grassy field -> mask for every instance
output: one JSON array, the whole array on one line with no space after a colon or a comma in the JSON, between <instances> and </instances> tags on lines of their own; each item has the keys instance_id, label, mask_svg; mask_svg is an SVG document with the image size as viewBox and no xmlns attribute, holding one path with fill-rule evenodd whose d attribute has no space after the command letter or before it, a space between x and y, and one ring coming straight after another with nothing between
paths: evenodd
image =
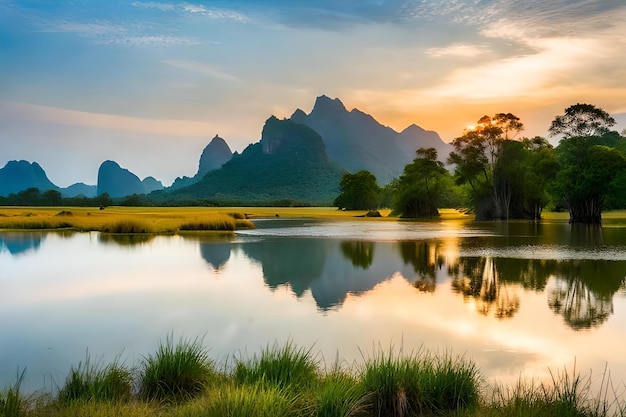
<instances>
[{"instance_id":1,"label":"grassy field","mask_svg":"<svg viewBox=\"0 0 626 417\"><path fill-rule=\"evenodd\" d=\"M394 217L388 217L391 210L385 209L379 211L382 217L366 217L366 211L344 211L331 207L278 208L269 207L236 208L207 208L199 207L177 208L145 207L109 207L105 209L76 207L6 207L0 207L0 230L46 230L69 229L80 231L99 231L105 233L150 234L170 234L188 231L231 231L243 228L254 228L254 224L249 220L256 218L322 218L332 220L350 219L355 220L380 221L399 220ZM469 216L452 209L440 209L441 215L437 220L469 219Z\"/></svg>"},{"instance_id":2,"label":"grassy field","mask_svg":"<svg viewBox=\"0 0 626 417\"><path fill-rule=\"evenodd\" d=\"M93 364L89 357L72 368L56 391L25 396L20 391L21 374L14 386L0 392L0 417L126 416L131 417L228 417L233 416L266 417L372 417L453 416L457 417L500 416L587 416L591 417L624 416L626 411L618 399L608 399L608 379L599 395L592 396L588 380L574 373L555 373L551 382L529 383L522 381L512 388L485 384L475 364L466 358L448 353L434 354L426 351L408 352L381 349L348 368L338 360L329 370L311 349L299 347L290 342L282 346L275 344L264 348L259 355L251 357L239 355L220 365L211 359L201 339L182 339L175 341L170 335L158 348L156 354L144 356L137 365L131 368L118 361L111 364Z\"/></svg>"}]
</instances>

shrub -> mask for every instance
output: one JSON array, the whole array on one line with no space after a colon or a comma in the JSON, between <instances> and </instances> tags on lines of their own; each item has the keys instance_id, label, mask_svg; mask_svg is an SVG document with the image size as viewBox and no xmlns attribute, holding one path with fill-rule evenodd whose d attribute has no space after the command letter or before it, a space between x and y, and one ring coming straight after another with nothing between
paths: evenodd
<instances>
[{"instance_id":1,"label":"shrub","mask_svg":"<svg viewBox=\"0 0 626 417\"><path fill-rule=\"evenodd\" d=\"M193 340L181 339L175 344L171 336L166 339L165 344L161 343L155 355L145 357L141 365L140 386L140 395L143 399L171 402L189 399L197 396L203 392L214 374L213 361L209 359L207 350L197 338Z\"/></svg>"}]
</instances>

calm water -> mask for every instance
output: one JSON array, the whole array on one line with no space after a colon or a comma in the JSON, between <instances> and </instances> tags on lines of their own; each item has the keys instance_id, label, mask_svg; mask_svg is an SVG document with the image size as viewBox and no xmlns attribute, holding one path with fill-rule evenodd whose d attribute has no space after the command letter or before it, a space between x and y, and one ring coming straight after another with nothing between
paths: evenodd
<instances>
[{"instance_id":1,"label":"calm water","mask_svg":"<svg viewBox=\"0 0 626 417\"><path fill-rule=\"evenodd\" d=\"M600 375L607 365L615 385L621 388L626 377L626 298L623 293L626 274L626 229L608 223L602 228L572 227L566 223L478 223L470 222L420 223L385 221L325 222L277 219L257 221L257 229L222 237L162 236L143 241L107 238L96 233L0 233L0 389L14 381L17 369L26 369L25 389L52 389L63 382L70 368L89 355L92 361L110 362L117 356L131 366L153 351L164 337L201 337L215 359L222 361L233 355L251 355L269 344L290 340L312 349L329 364L338 358L357 363L379 347L451 352L473 358L488 381L513 382L521 375L537 379L549 376L550 370L573 369Z\"/></svg>"}]
</instances>

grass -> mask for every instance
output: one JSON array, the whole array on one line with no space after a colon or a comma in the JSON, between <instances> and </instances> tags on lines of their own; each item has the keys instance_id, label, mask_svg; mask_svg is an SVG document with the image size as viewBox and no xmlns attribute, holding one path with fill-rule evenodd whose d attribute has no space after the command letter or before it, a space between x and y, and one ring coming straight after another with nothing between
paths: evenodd
<instances>
[{"instance_id":1,"label":"grass","mask_svg":"<svg viewBox=\"0 0 626 417\"><path fill-rule=\"evenodd\" d=\"M146 208L124 207L110 207L106 209L74 207L70 208L52 207L43 208L37 207L0 207L0 230L49 230L70 229L78 231L97 231L108 234L169 234L193 231L231 231L244 228L254 228L254 224L248 219L246 214L229 210L206 208Z\"/></svg>"},{"instance_id":2,"label":"grass","mask_svg":"<svg viewBox=\"0 0 626 417\"><path fill-rule=\"evenodd\" d=\"M252 384L263 383L281 388L288 388L303 389L308 387L317 380L318 365L311 353L311 349L296 347L292 342L288 342L282 347L275 345L265 347L259 357L255 356L250 359L240 358L235 361L234 380L240 384Z\"/></svg>"},{"instance_id":3,"label":"grass","mask_svg":"<svg viewBox=\"0 0 626 417\"><path fill-rule=\"evenodd\" d=\"M72 367L63 387L59 390L58 397L59 401L66 404L77 401L82 402L87 402L92 400L99 401L127 401L131 399L132 393L132 384L133 380L131 372L116 360L112 363L105 366L101 366L97 363L92 363L88 352L85 361L80 363L76 367Z\"/></svg>"},{"instance_id":4,"label":"grass","mask_svg":"<svg viewBox=\"0 0 626 417\"><path fill-rule=\"evenodd\" d=\"M140 367L139 393L142 398L149 401L170 402L182 401L197 397L205 390L214 374L213 361L209 358L207 349L203 345L200 339L189 340L181 339L175 344L172 336L168 336L165 343L161 343L155 355L145 357Z\"/></svg>"},{"instance_id":5,"label":"grass","mask_svg":"<svg viewBox=\"0 0 626 417\"><path fill-rule=\"evenodd\" d=\"M289 342L282 346L274 344L250 359L240 358L218 371L200 339L180 339L176 342L171 335L158 348L156 354L145 357L132 372L115 361L110 365L92 364L88 354L84 362L71 369L64 385L56 395L46 394L24 398L19 391L25 373L18 374L17 381L12 387L0 392L0 417L60 417L81 416L160 417L254 417L277 416L310 417L447 416L451 417L558 416L602 417L626 415L626 408L616 396L606 370L598 393L594 396L590 377L586 379L576 372L552 373L552 380L535 383L522 380L512 387L484 384L474 363L463 357L419 351L406 354L402 351L380 349L362 361L349 367L336 365L329 370L323 369L310 348L303 348Z\"/></svg>"},{"instance_id":6,"label":"grass","mask_svg":"<svg viewBox=\"0 0 626 417\"><path fill-rule=\"evenodd\" d=\"M473 363L462 358L449 355L437 356L418 352L405 355L400 351L397 355L391 348L388 352L381 349L364 363L362 384L365 392L372 396L374 407L379 415L403 417L407 416L439 414L460 409L470 409L478 405L479 393L479 385L478 370Z\"/></svg>"}]
</instances>

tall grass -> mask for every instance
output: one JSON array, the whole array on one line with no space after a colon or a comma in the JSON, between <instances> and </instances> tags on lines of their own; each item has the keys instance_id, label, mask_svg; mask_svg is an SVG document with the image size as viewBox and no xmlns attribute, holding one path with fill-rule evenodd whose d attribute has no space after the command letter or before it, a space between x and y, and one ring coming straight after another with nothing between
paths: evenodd
<instances>
[{"instance_id":1,"label":"tall grass","mask_svg":"<svg viewBox=\"0 0 626 417\"><path fill-rule=\"evenodd\" d=\"M476 406L479 398L479 379L477 369L473 363L460 357L453 357L447 354L442 358L420 352L406 355L401 351L397 354L391 349L387 351L380 350L375 356L365 360L362 373L362 382L364 390L371 396L377 415L402 417L446 412Z\"/></svg>"},{"instance_id":2,"label":"tall grass","mask_svg":"<svg viewBox=\"0 0 626 417\"><path fill-rule=\"evenodd\" d=\"M25 403L20 394L20 388L24 378L26 370L24 369L20 374L19 369L16 374L16 382L5 392L0 392L0 417L20 417L25 407Z\"/></svg>"},{"instance_id":3,"label":"tall grass","mask_svg":"<svg viewBox=\"0 0 626 417\"><path fill-rule=\"evenodd\" d=\"M546 382L536 383L520 379L513 387L504 387L496 385L490 388L491 396L485 399L484 416L528 416L547 417L551 416L564 417L593 417L626 416L626 409L616 393L607 370L603 374L600 386L593 397L592 380L591 375L584 377L575 371L575 366L573 371L550 372L551 380Z\"/></svg>"},{"instance_id":4,"label":"tall grass","mask_svg":"<svg viewBox=\"0 0 626 417\"><path fill-rule=\"evenodd\" d=\"M241 384L255 384L261 382L283 388L289 387L294 388L306 388L316 381L318 376L318 364L311 352L311 348L308 349L296 346L289 340L284 346L280 347L276 344L264 348L259 356L255 355L251 358L238 358L235 363L234 376L235 381Z\"/></svg>"},{"instance_id":5,"label":"tall grass","mask_svg":"<svg viewBox=\"0 0 626 417\"><path fill-rule=\"evenodd\" d=\"M513 387L487 386L482 383L475 365L462 357L449 354L434 354L420 350L409 354L399 351L378 349L368 358L350 367L339 367L339 360L329 372L319 368L322 362L311 354L311 350L295 346L291 341L283 345L269 345L251 359L241 358L217 371L200 339L180 339L176 342L170 334L153 355L143 358L133 374L116 360L110 365L93 364L88 354L84 362L72 368L65 382L56 395L42 396L39 400L25 399L19 394L24 372L17 375L17 381L10 389L0 392L0 417L63 417L67 416L174 417L290 416L299 417L393 417L442 416L468 417L551 416L595 417L626 416L626 409L616 393L606 370L602 378L600 391L595 390L591 377L585 378L575 371L552 373L552 380L538 383L520 381Z\"/></svg>"},{"instance_id":6,"label":"tall grass","mask_svg":"<svg viewBox=\"0 0 626 417\"><path fill-rule=\"evenodd\" d=\"M201 340L197 338L193 340L182 338L175 344L171 335L166 338L165 343L160 343L156 354L144 358L140 368L139 392L142 399L166 402L174 402L191 399L201 394L208 385L214 375L214 362L209 358L207 349L203 345Z\"/></svg>"},{"instance_id":7,"label":"tall grass","mask_svg":"<svg viewBox=\"0 0 626 417\"><path fill-rule=\"evenodd\" d=\"M68 376L63 386L59 391L58 396L59 402L68 403L75 401L82 401L84 402L92 400L101 401L127 401L131 399L133 378L130 370L125 367L116 359L113 363L103 366L98 363L92 363L88 352L85 361L79 363L77 367L72 367Z\"/></svg>"}]
</instances>

